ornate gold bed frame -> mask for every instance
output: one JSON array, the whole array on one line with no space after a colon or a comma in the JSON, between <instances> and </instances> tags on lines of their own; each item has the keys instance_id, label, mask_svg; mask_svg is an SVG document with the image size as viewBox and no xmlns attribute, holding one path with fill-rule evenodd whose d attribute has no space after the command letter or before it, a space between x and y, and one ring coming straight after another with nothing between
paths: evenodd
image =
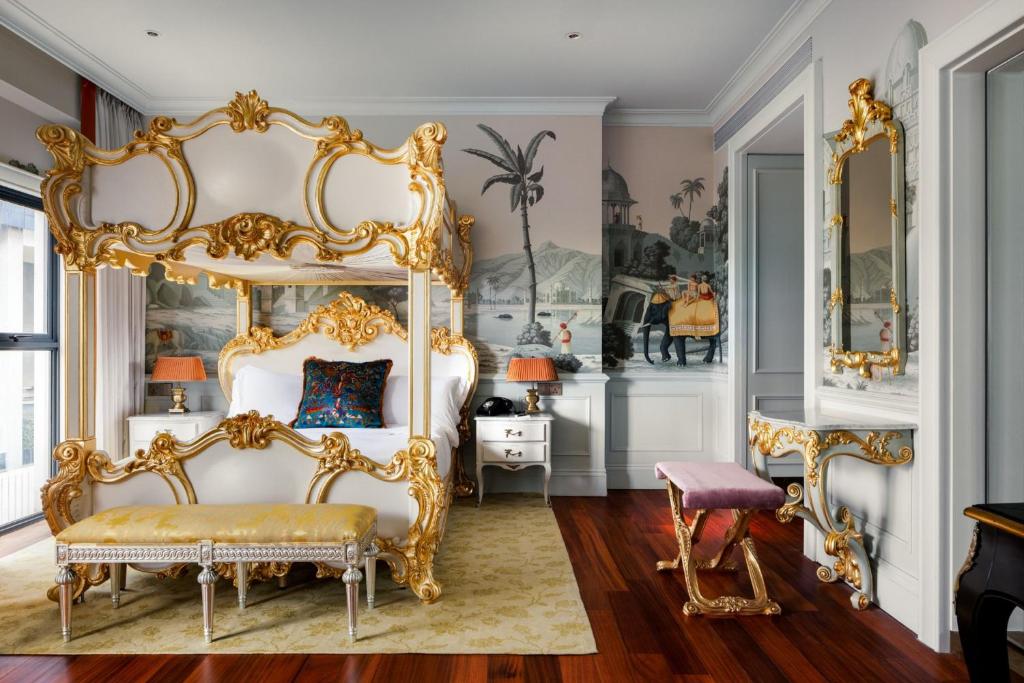
<instances>
[{"instance_id":1,"label":"ornate gold bed frame","mask_svg":"<svg viewBox=\"0 0 1024 683\"><path fill-rule=\"evenodd\" d=\"M87 479L109 485L148 471L163 477L181 505L197 501L181 463L224 441L235 449L264 448L275 440L318 462L306 500L322 500L334 479L348 471L361 471L383 481L406 481L420 508L402 547L382 538L378 543L398 583L407 583L424 603L438 599L441 590L433 575L433 558L441 539L452 491L468 496L473 490L456 456L445 481L438 475L435 444L429 439L430 351L468 354L472 360L472 385L459 428L463 441L468 435L468 405L476 385L477 353L463 335L463 299L472 265L471 216L458 214L445 189L440 151L448 135L442 123L427 123L417 127L402 146L390 150L370 143L341 116L328 116L315 124L287 110L269 106L254 90L187 123L159 115L129 143L115 150L100 149L74 129L54 124L42 125L36 133L55 161L42 184L44 210L64 264L65 303L62 364L64 439L52 453L59 471L42 489L43 512L54 534L88 513ZM314 331L352 348L371 341L382 331L400 336L409 346L410 430L408 445L383 465L367 458L336 433L313 442L271 418L252 414L232 417L192 442L182 444L166 433L156 436L148 450L117 464L95 446L96 345L96 270L101 267L126 267L135 275L147 275L152 262L161 262L169 279L194 284L205 273L211 287L230 287L237 293L237 336L223 348L220 368L241 353L261 353L292 344ZM237 134L253 135L254 146L272 126L279 126L310 142L311 160L304 174L302 203L307 225L247 208L215 222L193 226L197 184L185 150L189 142L222 125ZM298 245L313 248L317 263L336 265L382 245L408 276L408 329L404 329L391 314L346 293L330 305L317 308L295 331L282 337L252 324L252 286L266 283L218 269L216 261L250 262L267 255L286 262ZM324 196L327 176L339 158L355 154L385 165L406 165L409 173L408 191L417 197L418 214L405 226L367 219L350 228L335 226L326 215ZM144 154L158 158L171 176L175 193L174 213L167 224L158 228L127 220L90 224L90 168L119 165ZM433 276L448 287L451 297L451 328L430 328L430 293ZM81 567L76 595L109 577L106 566ZM251 574L250 579L284 574L288 566L268 565ZM188 264L188 250L202 248L206 258L201 265ZM220 573L232 577L234 568L225 566Z\"/></svg>"}]
</instances>

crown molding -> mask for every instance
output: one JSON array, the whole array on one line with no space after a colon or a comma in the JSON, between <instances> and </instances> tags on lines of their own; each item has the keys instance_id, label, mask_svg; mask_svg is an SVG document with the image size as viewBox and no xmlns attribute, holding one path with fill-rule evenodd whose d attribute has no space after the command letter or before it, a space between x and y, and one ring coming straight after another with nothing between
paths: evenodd
<instances>
[{"instance_id":1,"label":"crown molding","mask_svg":"<svg viewBox=\"0 0 1024 683\"><path fill-rule=\"evenodd\" d=\"M262 93L277 106L293 110L301 114L315 116L338 112L346 116L361 115L422 115L426 116L487 115L527 115L600 116L615 98L610 96L554 97L354 97L278 98L271 93ZM167 98L153 95L37 15L21 0L8 0L0 4L0 24L53 58L145 114L200 114L214 108L223 106L229 101L231 93L216 97Z\"/></svg>"},{"instance_id":2,"label":"crown molding","mask_svg":"<svg viewBox=\"0 0 1024 683\"><path fill-rule=\"evenodd\" d=\"M707 108L707 113L712 125L717 127L741 102L743 97L751 91L772 67L786 57L802 43L801 38L816 18L830 5L832 0L797 0L779 20L768 34L710 102Z\"/></svg>"},{"instance_id":3,"label":"crown molding","mask_svg":"<svg viewBox=\"0 0 1024 683\"><path fill-rule=\"evenodd\" d=\"M611 108L605 114L603 125L608 126L652 126L675 127L711 127L711 120L706 110L694 109L654 109L632 108Z\"/></svg>"},{"instance_id":4,"label":"crown molding","mask_svg":"<svg viewBox=\"0 0 1024 683\"><path fill-rule=\"evenodd\" d=\"M323 98L272 98L275 105L313 116L336 112L348 115L533 115L600 116L615 97L397 97L363 98L327 97ZM53 58L145 114L197 114L225 104L228 93L216 98L161 98L151 94L32 11L23 0L0 1L0 24ZM704 110L612 108L605 117L605 125L634 126L698 126L717 125L770 68L790 50L818 15L830 4L831 0L797 0L787 11Z\"/></svg>"},{"instance_id":5,"label":"crown molding","mask_svg":"<svg viewBox=\"0 0 1024 683\"><path fill-rule=\"evenodd\" d=\"M568 116L603 116L606 107L616 99L610 96L552 97L518 96L494 97L354 97L280 98L270 93L260 92L276 106L292 110L302 115L317 116L336 112L344 116L379 115L453 116L468 115L539 115ZM197 115L226 104L229 97L203 98L149 98L142 112L148 114Z\"/></svg>"},{"instance_id":6,"label":"crown molding","mask_svg":"<svg viewBox=\"0 0 1024 683\"><path fill-rule=\"evenodd\" d=\"M132 81L40 17L19 0L7 0L0 4L0 24L43 52L140 111L144 111L144 103L151 96Z\"/></svg>"}]
</instances>

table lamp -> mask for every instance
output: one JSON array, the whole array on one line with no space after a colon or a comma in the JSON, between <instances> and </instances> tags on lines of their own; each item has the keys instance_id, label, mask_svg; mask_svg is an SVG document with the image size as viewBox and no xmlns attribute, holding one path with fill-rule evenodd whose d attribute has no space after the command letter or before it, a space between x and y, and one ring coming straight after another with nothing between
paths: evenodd
<instances>
[{"instance_id":1,"label":"table lamp","mask_svg":"<svg viewBox=\"0 0 1024 683\"><path fill-rule=\"evenodd\" d=\"M158 356L151 375L150 382L168 382L177 383L205 381L207 378L201 357L183 357ZM179 384L172 386L171 395L173 404L168 413L185 413L190 412L186 405L186 392L183 386Z\"/></svg>"},{"instance_id":2,"label":"table lamp","mask_svg":"<svg viewBox=\"0 0 1024 683\"><path fill-rule=\"evenodd\" d=\"M549 382L559 380L553 360L547 357L539 357L537 358L513 358L509 361L506 378L510 382L530 382L534 385L527 390L526 401L526 414L536 414L541 412L538 406L539 399L536 388L536 382Z\"/></svg>"}]
</instances>

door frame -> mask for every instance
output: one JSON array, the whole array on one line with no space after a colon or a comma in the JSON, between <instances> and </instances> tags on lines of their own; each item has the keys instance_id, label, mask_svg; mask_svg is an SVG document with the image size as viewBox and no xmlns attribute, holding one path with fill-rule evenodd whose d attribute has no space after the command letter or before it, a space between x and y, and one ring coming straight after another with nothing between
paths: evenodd
<instances>
[{"instance_id":1,"label":"door frame","mask_svg":"<svg viewBox=\"0 0 1024 683\"><path fill-rule=\"evenodd\" d=\"M728 302L730 320L729 373L726 424L731 433L722 443L731 445L733 462L744 465L747 447L747 354L749 332L747 322L749 311L746 295L748 284L746 265L750 253L745 239L747 228L747 155L751 146L783 118L803 104L803 209L804 287L803 291L804 387L804 411L813 411L815 406L814 388L820 381L822 370L820 355L808 351L820 348L822 340L820 307L817 302L822 276L822 252L820 248L818 228L823 209L823 166L821 76L821 61L816 59L727 141L727 154L729 173L729 285ZM805 553L813 557L813 551L805 534Z\"/></svg>"},{"instance_id":2,"label":"door frame","mask_svg":"<svg viewBox=\"0 0 1024 683\"><path fill-rule=\"evenodd\" d=\"M746 410L757 410L757 398L777 398L794 399L798 398L795 393L785 396L761 395L750 391L750 378L757 374L800 373L801 377L799 398L803 398L802 374L804 370L802 356L798 367L781 370L762 370L758 368L758 329L756 323L759 313L757 286L758 282L759 262L760 227L757 221L758 207L758 172L764 170L758 166L758 161L768 158L778 161L793 159L794 167L773 166L770 171L785 171L795 174L800 172L802 181L804 154L786 153L748 153L745 157L746 187L747 195L744 199L749 221L744 227L747 262L744 272L747 277L748 290L744 299L747 305L747 340L750 347L746 354L748 374L745 378L749 398L754 400L746 405ZM803 476L803 464L798 456L788 456L780 461L774 461L769 464L771 476ZM750 470L753 466L749 449L745 447L743 465ZM800 329L798 338L802 349L804 329ZM800 306L801 322L805 313L802 300ZM785 462L795 458L797 462ZM801 260L801 278L803 273ZM799 167L795 162L798 158Z\"/></svg>"},{"instance_id":3,"label":"door frame","mask_svg":"<svg viewBox=\"0 0 1024 683\"><path fill-rule=\"evenodd\" d=\"M958 282L984 282L986 270L985 223L976 219L986 213L985 72L1024 48L1024 7L1019 0L993 0L923 48L920 53L920 189L922 237L920 244L920 422L915 457L922 466L922 510L918 524L922 547L920 574L921 597L920 640L937 651L949 651L949 631L955 626L952 612L953 582L966 553L971 526L961 513L964 508L985 498L985 405L976 398L985 395L985 338L969 331L986 328L985 306L974 306L969 288L951 286L948 274L956 271Z\"/></svg>"}]
</instances>

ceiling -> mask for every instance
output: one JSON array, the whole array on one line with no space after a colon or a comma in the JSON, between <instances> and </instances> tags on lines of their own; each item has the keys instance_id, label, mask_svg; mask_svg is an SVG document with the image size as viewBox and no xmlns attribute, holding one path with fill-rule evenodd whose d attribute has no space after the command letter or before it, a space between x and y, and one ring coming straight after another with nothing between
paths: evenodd
<instances>
[{"instance_id":1,"label":"ceiling","mask_svg":"<svg viewBox=\"0 0 1024 683\"><path fill-rule=\"evenodd\" d=\"M149 0L110 2L0 0L0 22L85 76L147 113L203 111L226 101L235 90L255 88L272 103L317 115L338 104L401 103L411 109L441 100L462 101L468 109L491 100L509 108L520 98L556 98L566 107L603 107L614 97L614 108L708 114L727 85L808 4L820 5L822 0L647 0L641 3L618 0L435 0L426 3L397 0L308 0L301 2L180 0L171 4ZM565 37L572 30L583 34L577 41ZM146 30L159 31L159 38L147 37Z\"/></svg>"}]
</instances>

